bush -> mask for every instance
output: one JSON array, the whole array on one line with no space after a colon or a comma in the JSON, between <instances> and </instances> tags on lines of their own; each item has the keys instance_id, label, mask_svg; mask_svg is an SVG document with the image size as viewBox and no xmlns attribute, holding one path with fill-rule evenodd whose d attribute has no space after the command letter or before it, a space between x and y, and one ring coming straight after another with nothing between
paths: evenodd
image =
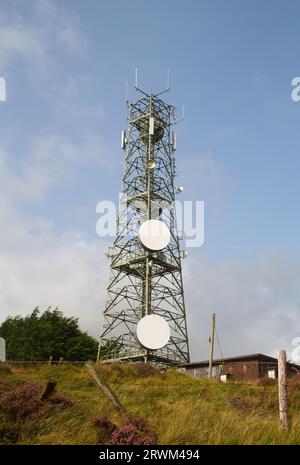
<instances>
[{"instance_id":1,"label":"bush","mask_svg":"<svg viewBox=\"0 0 300 465\"><path fill-rule=\"evenodd\" d=\"M110 444L112 432L117 428L115 424L110 421L106 416L100 416L96 418L95 418L93 422L94 426L96 427L97 433L97 443L100 444Z\"/></svg>"},{"instance_id":2,"label":"bush","mask_svg":"<svg viewBox=\"0 0 300 465\"><path fill-rule=\"evenodd\" d=\"M300 374L298 374L289 379L287 384L288 388L290 388L295 389L300 388Z\"/></svg>"},{"instance_id":3,"label":"bush","mask_svg":"<svg viewBox=\"0 0 300 465\"><path fill-rule=\"evenodd\" d=\"M134 364L134 371L136 375L141 377L144 376L150 376L155 374L159 372L158 371L157 368L152 365L141 362L139 362Z\"/></svg>"},{"instance_id":4,"label":"bush","mask_svg":"<svg viewBox=\"0 0 300 465\"><path fill-rule=\"evenodd\" d=\"M47 416L50 412L49 407L55 407L66 408L74 405L74 402L67 396L60 394L51 397L43 401L41 398L41 386L33 383L29 384L23 384L11 390L10 391L8 385L0 380L0 409L10 420L23 420L30 416L39 414L39 412Z\"/></svg>"},{"instance_id":5,"label":"bush","mask_svg":"<svg viewBox=\"0 0 300 465\"><path fill-rule=\"evenodd\" d=\"M2 362L0 362L0 374L3 375L12 374L12 372L11 368L4 363Z\"/></svg>"},{"instance_id":6,"label":"bush","mask_svg":"<svg viewBox=\"0 0 300 465\"><path fill-rule=\"evenodd\" d=\"M111 438L111 445L152 445L156 443L157 439L157 434L148 424L145 419L138 417L131 417L128 422L124 425L120 427L115 429L112 433Z\"/></svg>"},{"instance_id":7,"label":"bush","mask_svg":"<svg viewBox=\"0 0 300 465\"><path fill-rule=\"evenodd\" d=\"M257 386L266 387L276 385L277 383L276 379L268 378L269 377L265 377L257 380Z\"/></svg>"},{"instance_id":8,"label":"bush","mask_svg":"<svg viewBox=\"0 0 300 465\"><path fill-rule=\"evenodd\" d=\"M22 385L9 392L4 392L0 397L0 410L13 420L20 419L24 419L36 412L40 409L43 404L39 397L40 389L39 385L33 383Z\"/></svg>"},{"instance_id":9,"label":"bush","mask_svg":"<svg viewBox=\"0 0 300 465\"><path fill-rule=\"evenodd\" d=\"M9 387L8 383L4 380L1 380L0 378L0 396L9 389Z\"/></svg>"}]
</instances>

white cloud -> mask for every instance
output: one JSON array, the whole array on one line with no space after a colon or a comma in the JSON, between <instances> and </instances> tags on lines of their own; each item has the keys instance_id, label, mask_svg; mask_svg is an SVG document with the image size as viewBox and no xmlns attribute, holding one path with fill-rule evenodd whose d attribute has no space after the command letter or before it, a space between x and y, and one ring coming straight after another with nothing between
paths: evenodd
<instances>
[{"instance_id":1,"label":"white cloud","mask_svg":"<svg viewBox=\"0 0 300 465\"><path fill-rule=\"evenodd\" d=\"M0 319L4 320L9 314L27 314L38 304L41 308L58 305L66 314L79 316L81 326L96 336L99 330L101 307L104 294L104 283L107 279L103 254L104 244L99 240L87 240L82 233L71 231L60 234L55 232L55 225L46 216L42 217L30 212L30 205L38 200L43 202L51 192L59 187L69 185L75 181L83 166L102 168L111 168L109 152L101 136L94 132L83 128L79 135L70 137L61 134L45 132L42 136L26 134L21 150L13 140L0 147ZM0 71L16 64L20 78L30 77L30 82L35 84L34 92L49 99L48 108L67 116L69 121L79 114L90 128L91 119L103 117L103 108L89 98L84 90L91 87L92 79L87 76L75 75L71 77L64 61L67 54L75 54L81 58L89 43L82 33L78 20L72 12L49 0L37 0L33 5L31 16L24 15L22 3L9 5L16 7L0 14Z\"/></svg>"},{"instance_id":2,"label":"white cloud","mask_svg":"<svg viewBox=\"0 0 300 465\"><path fill-rule=\"evenodd\" d=\"M211 262L207 259L201 258L197 261L190 259L190 263L185 262L186 270L185 277L188 317L191 340L193 360L208 359L208 340L210 333L210 319L213 312L217 313L217 327L224 356L239 355L262 352L274 355L279 348L286 348L290 353L292 349L291 343L294 337L300 336L299 311L300 307L299 278L300 266L296 260L289 259L279 253L263 253L255 263L251 264L240 261L230 262Z\"/></svg>"},{"instance_id":3,"label":"white cloud","mask_svg":"<svg viewBox=\"0 0 300 465\"><path fill-rule=\"evenodd\" d=\"M2 67L5 67L9 62L17 57L21 56L31 62L38 60L39 61L46 59L46 52L43 46L37 37L35 32L26 28L22 25L19 24L14 26L0 27L0 62Z\"/></svg>"},{"instance_id":4,"label":"white cloud","mask_svg":"<svg viewBox=\"0 0 300 465\"><path fill-rule=\"evenodd\" d=\"M107 270L103 254L104 244L99 240L86 240L81 232L71 231L60 234L54 232L54 224L46 217L41 217L22 209L25 200L28 202L43 199L50 191L67 182L71 182L76 173L76 169L87 163L98 166L105 162L102 157L103 151L101 147L102 140L95 136L85 138L80 146L60 136L51 134L37 139L32 143L32 151L23 159L16 158L4 150L0 150L0 321L4 320L8 315L27 314L37 305L44 309L50 305L59 306L64 313L80 317L80 326L95 336L98 335L104 294L104 284L107 280Z\"/></svg>"},{"instance_id":5,"label":"white cloud","mask_svg":"<svg viewBox=\"0 0 300 465\"><path fill-rule=\"evenodd\" d=\"M13 244L8 236L6 243L1 239L0 252L1 257L0 266L0 321L4 320L8 315L27 314L37 305L43 310L50 305L59 307L66 315L79 317L79 322L82 328L89 331L91 335L98 336L100 329L101 313L103 309L104 283L106 279L106 268L102 252L103 244L99 241L86 241L78 234L50 235L47 226L43 232L41 223L37 236L27 229L28 224L19 222L9 225L16 241L18 236L21 244ZM13 232L15 228L19 228L17 232Z\"/></svg>"},{"instance_id":6,"label":"white cloud","mask_svg":"<svg viewBox=\"0 0 300 465\"><path fill-rule=\"evenodd\" d=\"M46 135L34 138L29 152L21 157L17 157L0 147L0 193L3 198L25 200L41 200L48 194L50 190L62 185L70 185L76 178L80 166L91 166L104 167L110 169L112 165L108 156L109 150L105 147L102 137L96 134L89 134L83 137L80 142L75 143L66 137L56 134L46 134Z\"/></svg>"},{"instance_id":7,"label":"white cloud","mask_svg":"<svg viewBox=\"0 0 300 465\"><path fill-rule=\"evenodd\" d=\"M68 52L81 53L85 51L87 46L87 39L81 32L78 19L72 10L67 10L60 5L59 7L49 0L37 0L35 8L37 22L42 24L44 33L46 32L50 35L52 35L52 41L64 50Z\"/></svg>"},{"instance_id":8,"label":"white cloud","mask_svg":"<svg viewBox=\"0 0 300 465\"><path fill-rule=\"evenodd\" d=\"M78 75L68 75L58 83L54 81L54 83L49 85L47 89L44 91L42 96L53 110L57 114L69 120L78 120L87 122L92 120L97 121L98 125L103 118L105 114L103 105L95 100L95 95L97 92L94 79L84 74Z\"/></svg>"},{"instance_id":9,"label":"white cloud","mask_svg":"<svg viewBox=\"0 0 300 465\"><path fill-rule=\"evenodd\" d=\"M22 8L23 4L17 2L14 9L7 8L6 12L0 13L0 74L6 78L8 91L8 99L17 104L13 97L16 91L15 86L22 88L24 93L32 96L32 100L36 100L47 106L47 112L53 112L56 121L62 124L67 120L71 129L73 123L82 125L91 128L98 126L105 113L103 105L94 98L98 88L94 78L83 71L74 70L74 54L76 58L76 66L81 61L83 70L88 48L88 39L81 29L81 25L79 19L72 9L66 9L60 5L49 0L37 0L32 3L32 15L25 14ZM43 109L33 105L32 112L32 120L36 116L35 112Z\"/></svg>"},{"instance_id":10,"label":"white cloud","mask_svg":"<svg viewBox=\"0 0 300 465\"><path fill-rule=\"evenodd\" d=\"M37 75L45 77L54 76L58 69L58 54L77 54L83 55L87 48L88 44L87 38L81 31L78 19L74 13L59 6L49 0L36 0L33 4L32 13L29 17L21 13L22 9L22 5L15 6L13 13L6 13L2 12L0 16L0 66L2 70L16 60L20 61L20 58L27 65L32 77Z\"/></svg>"},{"instance_id":11,"label":"white cloud","mask_svg":"<svg viewBox=\"0 0 300 465\"><path fill-rule=\"evenodd\" d=\"M74 183L83 166L102 168L110 168L109 151L100 135L83 129L80 134L70 137L61 134L45 132L42 136L26 134L21 151L12 139L5 147L3 141L0 150L0 322L10 314L28 314L37 304L43 309L50 305L59 306L64 313L80 317L80 325L94 336L98 335L107 273L103 255L104 244L99 240L87 240L81 232L71 231L60 234L55 232L55 225L46 216L42 217L30 212L30 204L37 200L44 201L48 194L59 187ZM30 73L31 82L40 84L34 87L35 92L47 97L46 89L53 90L48 107L67 114L69 120L77 115L86 120L89 128L91 119L103 117L103 108L89 99L84 90L91 87L92 80L87 76L70 76L60 59L61 54L81 54L87 48L87 41L81 32L77 19L71 12L47 0L38 0L33 8L31 17L21 14L22 4L17 4L13 13L0 13L0 67L2 71L13 64L17 64L19 77L25 78Z\"/></svg>"}]
</instances>

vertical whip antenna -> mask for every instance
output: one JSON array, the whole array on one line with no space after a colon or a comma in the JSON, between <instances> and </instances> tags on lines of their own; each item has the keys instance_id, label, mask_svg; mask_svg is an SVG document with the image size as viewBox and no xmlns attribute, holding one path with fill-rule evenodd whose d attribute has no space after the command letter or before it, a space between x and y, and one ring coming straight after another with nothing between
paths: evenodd
<instances>
[{"instance_id":1,"label":"vertical whip antenna","mask_svg":"<svg viewBox=\"0 0 300 465\"><path fill-rule=\"evenodd\" d=\"M167 72L167 90L170 90L170 69L168 69Z\"/></svg>"}]
</instances>

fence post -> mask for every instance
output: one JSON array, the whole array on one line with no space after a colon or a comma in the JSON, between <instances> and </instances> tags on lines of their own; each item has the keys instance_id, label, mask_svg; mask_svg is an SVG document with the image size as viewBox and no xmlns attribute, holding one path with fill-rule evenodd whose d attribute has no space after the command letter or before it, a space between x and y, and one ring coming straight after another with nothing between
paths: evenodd
<instances>
[{"instance_id":1,"label":"fence post","mask_svg":"<svg viewBox=\"0 0 300 465\"><path fill-rule=\"evenodd\" d=\"M51 365L52 363L53 356L51 355L49 358L48 365Z\"/></svg>"},{"instance_id":2,"label":"fence post","mask_svg":"<svg viewBox=\"0 0 300 465\"><path fill-rule=\"evenodd\" d=\"M94 368L90 362L87 362L86 365L90 373L97 384L104 393L106 397L110 400L115 407L124 418L127 418L127 414L125 409L114 394L106 384L103 379L98 376Z\"/></svg>"},{"instance_id":3,"label":"fence post","mask_svg":"<svg viewBox=\"0 0 300 465\"><path fill-rule=\"evenodd\" d=\"M286 350L279 350L278 365L278 382L279 404L279 408L280 426L283 430L288 428L287 403L287 375L286 354Z\"/></svg>"},{"instance_id":4,"label":"fence post","mask_svg":"<svg viewBox=\"0 0 300 465\"><path fill-rule=\"evenodd\" d=\"M44 400L45 400L49 399L54 392L55 388L56 388L56 384L57 384L55 380L51 380L53 381L48 381L43 393L41 397L42 402Z\"/></svg>"}]
</instances>

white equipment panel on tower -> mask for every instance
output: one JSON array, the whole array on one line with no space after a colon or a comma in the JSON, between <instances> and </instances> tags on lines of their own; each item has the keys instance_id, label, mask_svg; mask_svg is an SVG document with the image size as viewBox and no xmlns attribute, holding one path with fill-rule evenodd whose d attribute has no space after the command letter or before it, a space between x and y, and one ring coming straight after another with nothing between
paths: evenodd
<instances>
[{"instance_id":1,"label":"white equipment panel on tower","mask_svg":"<svg viewBox=\"0 0 300 465\"><path fill-rule=\"evenodd\" d=\"M137 337L140 343L145 347L152 350L157 350L162 348L169 342L170 336L170 328L166 320L160 316L155 314L151 314L144 317L140 320L137 326Z\"/></svg>"},{"instance_id":2,"label":"white equipment panel on tower","mask_svg":"<svg viewBox=\"0 0 300 465\"><path fill-rule=\"evenodd\" d=\"M161 250L169 244L171 236L170 231L166 223L160 220L154 219L145 221L140 227L139 232L139 237L142 243L147 249L154 250Z\"/></svg>"}]
</instances>

